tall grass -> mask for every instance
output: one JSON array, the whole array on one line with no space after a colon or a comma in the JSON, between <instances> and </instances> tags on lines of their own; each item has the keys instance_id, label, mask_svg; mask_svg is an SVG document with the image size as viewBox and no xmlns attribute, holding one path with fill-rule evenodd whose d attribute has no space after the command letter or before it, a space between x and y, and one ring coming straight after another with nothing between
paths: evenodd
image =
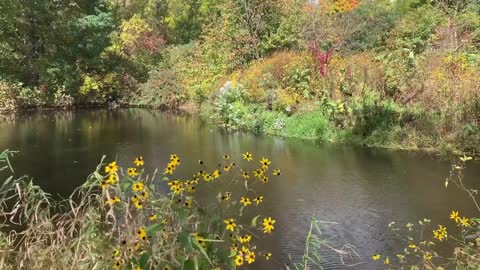
<instances>
[{"instance_id":1,"label":"tall grass","mask_svg":"<svg viewBox=\"0 0 480 270\"><path fill-rule=\"evenodd\" d=\"M162 176L156 169L150 176L143 168L143 158L137 158L134 166L124 170L114 162L103 164L105 156L95 171L87 177L86 182L65 199L57 201L26 177L16 179L9 177L0 188L0 269L73 269L185 269L231 269L263 259L270 260L271 253L257 248L256 241L266 241L275 229L275 219L254 214L262 207L263 199L269 200L268 193L260 196L255 189L255 185L266 185L271 177L279 177L279 171L268 172L270 161L263 157L260 169L247 170L247 165L257 166L259 162L250 162L253 158L245 153L244 162L233 162L228 155L223 156L224 167L210 171L203 162L199 163L199 171L187 180L171 180L165 175L170 174L181 164L178 156L172 154ZM6 164L1 170L12 169L9 160L11 152L5 150L0 157L0 164ZM195 191L203 189L212 197L196 200ZM221 191L225 186L236 187L231 193ZM245 225L241 222L246 217L254 216ZM170 186L169 193L162 188L163 184ZM250 175L250 180L243 179L246 172Z\"/></svg>"},{"instance_id":2,"label":"tall grass","mask_svg":"<svg viewBox=\"0 0 480 270\"><path fill-rule=\"evenodd\" d=\"M69 198L59 201L53 200L50 195L34 184L25 176L14 180L12 175L3 183L0 189L0 269L102 269L107 267L102 261L108 256L106 247L108 243L103 226L99 221L107 217L107 213L97 207L100 195L95 190L95 175L91 174L84 185L75 190ZM8 157L12 154L6 150L0 157L0 162L9 164L7 168L11 168Z\"/></svg>"}]
</instances>

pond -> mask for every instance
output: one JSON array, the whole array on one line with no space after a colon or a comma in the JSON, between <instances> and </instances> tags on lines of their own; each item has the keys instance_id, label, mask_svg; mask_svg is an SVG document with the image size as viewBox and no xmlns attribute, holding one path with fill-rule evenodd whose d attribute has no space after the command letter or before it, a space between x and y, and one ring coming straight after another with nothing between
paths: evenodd
<instances>
[{"instance_id":1,"label":"pond","mask_svg":"<svg viewBox=\"0 0 480 270\"><path fill-rule=\"evenodd\" d=\"M277 218L276 232L266 246L274 255L273 264L265 265L259 264L249 269L279 269L290 262L290 257L296 261L303 254L305 238L312 217L321 221L322 236L331 246L339 249L345 244L354 245L360 258L350 259L346 257L343 265L338 254L326 248L322 254L325 269L385 269L380 263L371 261L370 257L378 252L395 257L396 252L406 246L389 231L388 224L392 221L404 224L428 217L435 224L454 225L447 219L451 210L459 210L465 214L473 212L472 205L461 191L453 187L445 188L444 183L452 161L438 159L428 154L328 144L226 131L207 125L195 117L173 115L152 110L132 109L111 111L103 110L33 113L3 119L0 123L0 149L20 150L13 159L16 176L28 174L47 191L55 195L68 196L73 189L81 184L96 167L103 155L107 155L109 161L118 158L119 164L130 164L134 157L142 154L147 163L147 169L163 168L168 161L169 154L176 153L182 158L182 170L196 171L198 159L213 163L226 153L236 158L247 151L270 158L275 166L282 169L282 176L272 181L264 192L264 213ZM472 162L466 171L466 181L474 185L479 185L480 165Z\"/></svg>"}]
</instances>

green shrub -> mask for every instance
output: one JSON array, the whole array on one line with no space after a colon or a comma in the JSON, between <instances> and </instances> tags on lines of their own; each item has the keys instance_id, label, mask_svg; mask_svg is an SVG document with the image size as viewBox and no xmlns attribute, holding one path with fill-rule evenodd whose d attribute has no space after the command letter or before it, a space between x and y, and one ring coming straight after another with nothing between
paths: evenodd
<instances>
[{"instance_id":1,"label":"green shrub","mask_svg":"<svg viewBox=\"0 0 480 270\"><path fill-rule=\"evenodd\" d=\"M379 96L373 93L365 93L365 96L353 104L352 110L353 116L355 119L353 128L354 134L360 135L362 137L366 137L374 135L377 131L382 132L387 132L395 126L398 126L400 122L400 118L401 110L399 106L393 102L388 100L381 100Z\"/></svg>"},{"instance_id":2,"label":"green shrub","mask_svg":"<svg viewBox=\"0 0 480 270\"><path fill-rule=\"evenodd\" d=\"M21 84L19 83L15 84L4 81L0 81L0 111L13 111L17 109L20 105L18 99L19 92L21 91Z\"/></svg>"},{"instance_id":3,"label":"green shrub","mask_svg":"<svg viewBox=\"0 0 480 270\"><path fill-rule=\"evenodd\" d=\"M177 108L185 99L185 94L175 73L167 69L160 68L151 72L148 81L140 86L140 97L135 102L139 105L143 105L167 108Z\"/></svg>"}]
</instances>

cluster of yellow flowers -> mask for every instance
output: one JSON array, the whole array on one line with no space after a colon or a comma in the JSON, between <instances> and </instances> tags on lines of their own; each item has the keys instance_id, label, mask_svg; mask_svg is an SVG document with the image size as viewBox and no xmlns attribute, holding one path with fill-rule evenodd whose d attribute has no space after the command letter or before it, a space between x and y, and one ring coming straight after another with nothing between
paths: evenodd
<instances>
[{"instance_id":1,"label":"cluster of yellow flowers","mask_svg":"<svg viewBox=\"0 0 480 270\"><path fill-rule=\"evenodd\" d=\"M170 174L171 175L180 164L180 160L178 156L175 154L171 154L170 157L170 162L166 165L168 166L164 169L164 173L166 174Z\"/></svg>"},{"instance_id":2,"label":"cluster of yellow flowers","mask_svg":"<svg viewBox=\"0 0 480 270\"><path fill-rule=\"evenodd\" d=\"M117 211L124 212L127 219L135 227L131 233L120 232L118 241L122 244L114 248L113 267L118 270L125 266L131 269L142 270L135 256L142 256L149 250L148 245L157 245L165 242L167 238L172 240L175 245L180 245L181 232L189 230L188 236L199 249L203 249L202 254L214 257L219 248L215 243L227 242L230 248L236 254L231 258L237 266L241 266L245 263L252 264L259 256L269 260L272 254L268 252L257 251L256 245L252 244L252 235L259 238L246 229L246 225L242 224L237 225L236 219L232 217L224 220L225 226L223 230L232 232L229 239L222 239L225 233L212 233L210 226L200 226L201 215L205 215L204 210L193 196L202 179L204 183L215 183L222 175L222 170L216 169L208 170L202 160L197 161L203 167L187 180L174 179L170 180L165 176L172 175L180 165L180 158L175 154L171 154L167 165L163 172L163 179L169 187L169 194L156 194L154 179L143 176L145 163L142 156L136 158L133 162L134 166L128 168L125 176L115 160L104 167L106 175L102 177L100 182L105 198L105 205ZM264 196L258 194L250 187L246 187L246 194L237 197L241 207L240 217L244 208L250 205L260 206L264 200ZM260 166L253 170L253 175L263 183L269 183L268 171L272 161L264 157L259 160ZM252 226L267 235L271 234L275 229L276 220L271 217L263 217L263 222L257 226L257 215L252 222ZM224 164L219 166L233 180L237 179L234 170L238 165L232 161L230 155L223 155ZM220 192L217 197L220 202L230 201L232 197L232 192ZM219 204L219 207L227 207L229 215L238 201L233 200L224 204ZM163 228L161 241L156 240L155 231L151 228ZM182 214L174 214L181 209L188 212L189 219L179 220ZM250 162L254 159L251 153L247 152L241 155L246 162ZM241 177L247 181L250 177L248 170L240 169ZM280 170L276 169L271 173L275 176L280 176ZM217 258L218 266L229 262L222 262ZM166 265L163 269L171 269L171 265ZM208 230L198 232L199 227ZM124 176L121 183L118 176ZM128 243L133 243L132 248L128 247ZM253 196L247 193L255 192ZM121 207L114 206L121 203ZM182 252L187 252L183 247ZM132 212L132 208L137 210Z\"/></svg>"},{"instance_id":3,"label":"cluster of yellow flowers","mask_svg":"<svg viewBox=\"0 0 480 270\"><path fill-rule=\"evenodd\" d=\"M443 225L438 225L438 229L433 231L434 238L439 240L440 241L444 241L442 240L448 237L446 227L442 226Z\"/></svg>"},{"instance_id":4,"label":"cluster of yellow flowers","mask_svg":"<svg viewBox=\"0 0 480 270\"><path fill-rule=\"evenodd\" d=\"M473 222L472 223L475 221L471 220L470 220L466 217L459 218L459 212L457 211L452 211L450 215L450 219L454 220L457 224L463 227L469 227L472 225L469 223Z\"/></svg>"}]
</instances>

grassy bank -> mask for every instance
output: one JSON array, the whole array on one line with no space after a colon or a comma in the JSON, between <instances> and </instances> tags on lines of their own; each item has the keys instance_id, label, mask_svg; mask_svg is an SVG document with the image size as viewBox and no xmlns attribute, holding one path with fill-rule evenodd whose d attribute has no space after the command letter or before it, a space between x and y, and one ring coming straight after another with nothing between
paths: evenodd
<instances>
[{"instance_id":1,"label":"grassy bank","mask_svg":"<svg viewBox=\"0 0 480 270\"><path fill-rule=\"evenodd\" d=\"M330 75L322 77L316 75L311 55L301 54L294 52L282 52L261 60L242 70L227 76L219 88L210 95L200 106L202 118L232 130L246 130L259 134L267 134L334 142L361 144L382 147L408 149L422 149L445 153L478 152L480 144L479 115L479 81L467 76L471 73L480 74L479 66L470 66L462 82L470 81L468 88L445 89L445 96L430 96L427 89L421 90L407 101L403 102L404 96L389 96L377 85L385 80L385 74L380 71L363 65L375 66L375 60L364 54L346 57L336 56L332 61L341 63L330 67ZM461 77L455 76L444 83L462 85ZM347 79L343 73L346 65L352 70ZM298 59L296 63L290 59ZM276 78L271 74L279 74Z\"/></svg>"}]
</instances>

